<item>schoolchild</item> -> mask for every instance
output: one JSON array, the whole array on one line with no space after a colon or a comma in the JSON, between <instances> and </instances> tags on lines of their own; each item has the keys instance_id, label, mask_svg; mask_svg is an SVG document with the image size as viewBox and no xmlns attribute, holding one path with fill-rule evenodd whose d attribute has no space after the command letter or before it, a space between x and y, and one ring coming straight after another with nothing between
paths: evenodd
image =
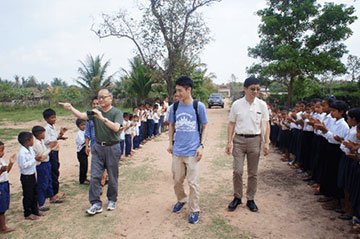
<instances>
[{"instance_id":1,"label":"schoolchild","mask_svg":"<svg viewBox=\"0 0 360 239\"><path fill-rule=\"evenodd\" d=\"M57 148L57 142L51 143L50 149L46 147L44 142L45 134L45 129L41 126L35 126L32 128L32 132L35 137L33 148L36 156L44 156L43 162L37 161L36 164L37 181L38 191L38 203L40 211L46 211L51 208L45 206L46 197L50 199L50 203L60 203L64 202L53 193L51 173L51 165L49 161L49 154L51 150Z\"/></svg>"},{"instance_id":2,"label":"schoolchild","mask_svg":"<svg viewBox=\"0 0 360 239\"><path fill-rule=\"evenodd\" d=\"M154 125L155 127L154 118L153 105L151 104L149 104L148 113L148 119L147 117L149 129L148 134L148 138L150 141L153 137L154 133Z\"/></svg>"},{"instance_id":3,"label":"schoolchild","mask_svg":"<svg viewBox=\"0 0 360 239\"><path fill-rule=\"evenodd\" d=\"M34 143L33 133L28 132L21 132L18 136L18 142L22 145L17 155L16 161L18 163L21 175L20 178L22 186L23 194L23 201L24 215L25 219L32 220L37 220L39 216L44 216L44 214L39 211L38 204L38 191L35 173L36 171L36 161L42 161L47 157L43 155L36 156L34 151L32 147Z\"/></svg>"},{"instance_id":4,"label":"schoolchild","mask_svg":"<svg viewBox=\"0 0 360 239\"><path fill-rule=\"evenodd\" d=\"M154 128L153 135L156 136L160 135L159 134L159 129L160 123L159 125L160 115L159 108L158 104L155 104L153 108L153 112Z\"/></svg>"},{"instance_id":5,"label":"schoolchild","mask_svg":"<svg viewBox=\"0 0 360 239\"><path fill-rule=\"evenodd\" d=\"M79 183L81 184L85 184L89 185L90 183L91 182L87 179L88 163L88 155L86 152L85 141L85 137L86 121L82 119L77 119L76 122L76 126L77 126L79 130L77 134L76 141L77 158L79 162L80 166L79 167Z\"/></svg>"},{"instance_id":6,"label":"schoolchild","mask_svg":"<svg viewBox=\"0 0 360 239\"><path fill-rule=\"evenodd\" d=\"M131 155L131 132L132 124L129 118L130 117L129 113L125 112L123 115L124 122L123 120L123 126L125 134L125 157L127 157Z\"/></svg>"},{"instance_id":7,"label":"schoolchild","mask_svg":"<svg viewBox=\"0 0 360 239\"><path fill-rule=\"evenodd\" d=\"M340 148L341 138L345 138L349 132L349 127L345 120L347 108L348 107L346 103L339 100L337 100L330 105L331 109L331 116L335 119L334 122L327 127L322 126L318 128L321 130L328 142L326 149L326 163L322 164L325 166L324 169L323 174L320 180L320 192L324 195L330 199L335 199L328 204L323 205L323 209L332 210L340 207L340 199L343 195L343 190L340 189L337 184L338 175L340 158L341 158L342 152Z\"/></svg>"},{"instance_id":8,"label":"schoolchild","mask_svg":"<svg viewBox=\"0 0 360 239\"><path fill-rule=\"evenodd\" d=\"M133 149L138 149L140 146L140 125L141 123L139 121L139 117L138 115L134 115L133 118L133 125L134 123L133 132Z\"/></svg>"},{"instance_id":9,"label":"schoolchild","mask_svg":"<svg viewBox=\"0 0 360 239\"><path fill-rule=\"evenodd\" d=\"M55 122L56 124L56 112L52 109L48 108L50 109L46 109L43 113L43 116L47 124L45 127L46 131L45 132L45 137L44 141L46 145L49 149L52 142L58 142L58 140L65 140L68 138L64 137L64 135L67 130L67 128L62 128L61 127L59 135L56 131ZM53 150L50 151L49 156L49 160L51 164L52 175L52 182L53 190L54 194L63 199L65 197L65 193L61 194L59 192L59 177L60 173L59 168L60 168L59 153L59 146L57 143L57 147Z\"/></svg>"},{"instance_id":10,"label":"schoolchild","mask_svg":"<svg viewBox=\"0 0 360 239\"><path fill-rule=\"evenodd\" d=\"M16 230L14 228L10 228L6 226L6 221L5 214L8 209L9 209L10 199L10 191L8 179L8 173L11 171L12 167L16 160L16 154L13 154L10 158L9 163L6 163L4 159L3 159L5 152L5 147L4 143L0 141L0 234L11 232Z\"/></svg>"}]
</instances>

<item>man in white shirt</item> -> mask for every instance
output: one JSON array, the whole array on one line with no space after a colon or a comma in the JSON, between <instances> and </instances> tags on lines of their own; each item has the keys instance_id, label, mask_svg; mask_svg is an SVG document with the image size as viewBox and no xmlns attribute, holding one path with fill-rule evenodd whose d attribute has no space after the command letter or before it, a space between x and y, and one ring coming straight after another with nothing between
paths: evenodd
<instances>
[{"instance_id":1,"label":"man in white shirt","mask_svg":"<svg viewBox=\"0 0 360 239\"><path fill-rule=\"evenodd\" d=\"M258 209L254 201L255 194L257 189L257 176L258 166L261 148L261 133L264 132L264 156L268 154L270 141L269 136L270 132L269 117L269 113L265 102L257 98L257 96L260 91L260 81L254 77L250 77L245 80L244 85L245 97L235 101L232 105L229 118L228 131L228 142L226 148L226 153L230 155L231 149L234 158L233 167L233 175L234 197L233 201L229 204L228 209L233 212L239 204L241 204L243 181L242 183L242 178L245 155L247 156L248 172L248 184L246 196L247 198L247 206L252 212L256 212ZM233 136L235 131L235 136Z\"/></svg>"}]
</instances>

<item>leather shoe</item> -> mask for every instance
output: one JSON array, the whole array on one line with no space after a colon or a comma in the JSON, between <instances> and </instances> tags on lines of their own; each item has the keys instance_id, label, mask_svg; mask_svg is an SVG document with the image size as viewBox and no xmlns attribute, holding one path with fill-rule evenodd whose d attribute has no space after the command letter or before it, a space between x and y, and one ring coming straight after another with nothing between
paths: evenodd
<instances>
[{"instance_id":1,"label":"leather shoe","mask_svg":"<svg viewBox=\"0 0 360 239\"><path fill-rule=\"evenodd\" d=\"M242 204L241 199L240 199L236 197L234 197L233 201L229 204L228 209L230 211L234 211L236 209L238 205Z\"/></svg>"},{"instance_id":2,"label":"leather shoe","mask_svg":"<svg viewBox=\"0 0 360 239\"><path fill-rule=\"evenodd\" d=\"M246 206L247 204L247 207L251 210L249 211L256 212L258 211L258 209L254 201L255 200L248 200Z\"/></svg>"}]
</instances>

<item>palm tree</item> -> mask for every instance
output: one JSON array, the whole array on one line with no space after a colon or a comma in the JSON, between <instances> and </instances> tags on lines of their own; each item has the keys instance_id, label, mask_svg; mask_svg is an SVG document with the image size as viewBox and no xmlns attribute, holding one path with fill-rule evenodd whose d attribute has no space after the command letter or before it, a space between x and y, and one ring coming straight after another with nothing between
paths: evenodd
<instances>
[{"instance_id":1,"label":"palm tree","mask_svg":"<svg viewBox=\"0 0 360 239\"><path fill-rule=\"evenodd\" d=\"M132 62L131 60L130 62L131 68L131 72L130 73L125 71L126 75L123 79L128 85L128 90L130 91L129 93L137 96L137 101L139 102L142 100L148 99L147 98L151 90L152 84L156 82L154 80L152 77L152 72L150 68L142 63L142 62L139 57L135 57Z\"/></svg>"},{"instance_id":2,"label":"palm tree","mask_svg":"<svg viewBox=\"0 0 360 239\"><path fill-rule=\"evenodd\" d=\"M106 61L104 65L101 63L103 56L98 56L94 59L91 55L87 55L86 63L80 61L82 67L77 68L80 75L76 81L87 93L89 97L96 95L101 88L105 87L109 87L111 83L111 80L115 73L105 78L106 71L110 64L110 60Z\"/></svg>"}]
</instances>

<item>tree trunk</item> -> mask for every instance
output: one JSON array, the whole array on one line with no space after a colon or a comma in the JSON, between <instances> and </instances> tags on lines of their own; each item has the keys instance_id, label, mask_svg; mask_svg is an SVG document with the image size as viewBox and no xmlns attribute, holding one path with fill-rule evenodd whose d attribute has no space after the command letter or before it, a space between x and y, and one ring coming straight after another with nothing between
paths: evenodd
<instances>
[{"instance_id":1,"label":"tree trunk","mask_svg":"<svg viewBox=\"0 0 360 239\"><path fill-rule=\"evenodd\" d=\"M291 75L289 84L288 89L288 93L287 106L290 107L291 107L292 96L293 92L293 88L294 76L292 76Z\"/></svg>"}]
</instances>

